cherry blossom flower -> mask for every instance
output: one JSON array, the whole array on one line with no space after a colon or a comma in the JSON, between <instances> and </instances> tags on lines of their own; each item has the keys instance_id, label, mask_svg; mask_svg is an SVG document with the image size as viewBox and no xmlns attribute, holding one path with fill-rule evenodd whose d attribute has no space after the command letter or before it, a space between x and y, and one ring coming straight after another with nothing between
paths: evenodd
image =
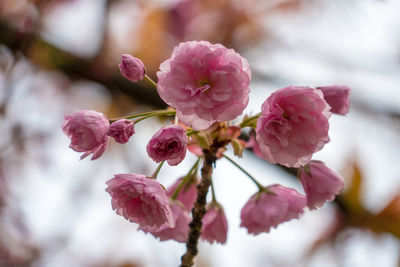
<instances>
[{"instance_id":1,"label":"cherry blossom flower","mask_svg":"<svg viewBox=\"0 0 400 267\"><path fill-rule=\"evenodd\" d=\"M175 125L162 128L153 135L147 146L147 152L150 158L151 158L158 163L162 161L167 160L168 164L172 166L178 165L186 156L186 152L188 140L186 135L186 131L182 127L178 125Z\"/></svg>"},{"instance_id":2,"label":"cherry blossom flower","mask_svg":"<svg viewBox=\"0 0 400 267\"><path fill-rule=\"evenodd\" d=\"M80 157L82 159L93 153L91 160L94 160L100 157L105 151L108 139L107 133L110 125L108 119L101 113L90 110L81 110L69 115L65 116L65 120L62 127L64 133L71 139L70 148L78 152L86 152Z\"/></svg>"},{"instance_id":3,"label":"cherry blossom flower","mask_svg":"<svg viewBox=\"0 0 400 267\"><path fill-rule=\"evenodd\" d=\"M331 112L336 114L343 115L347 114L349 112L350 104L349 100L350 88L346 86L342 85L331 85L333 86L329 86L317 87L317 89L321 90L323 93L325 101L329 104L331 108L330 110Z\"/></svg>"},{"instance_id":4,"label":"cherry blossom flower","mask_svg":"<svg viewBox=\"0 0 400 267\"><path fill-rule=\"evenodd\" d=\"M170 206L176 223L175 226L169 227L165 227L155 231L149 231L141 228L142 231L148 232L154 236L160 239L160 241L173 240L184 243L188 237L189 228L189 224L191 220L189 213L185 208L181 202L175 200L171 200Z\"/></svg>"},{"instance_id":5,"label":"cherry blossom flower","mask_svg":"<svg viewBox=\"0 0 400 267\"><path fill-rule=\"evenodd\" d=\"M228 225L226 217L222 206L216 203L211 203L208 207L205 215L202 220L203 225L202 230L201 239L207 241L211 243L216 242L223 244L226 243L227 237Z\"/></svg>"},{"instance_id":6,"label":"cherry blossom flower","mask_svg":"<svg viewBox=\"0 0 400 267\"><path fill-rule=\"evenodd\" d=\"M314 153L320 150L330 140L328 135L329 125L328 119L331 117L330 107L324 99L321 91L310 87L290 86L273 93L262 105L262 116L258 119L256 131L256 139L258 143L265 160L273 164L277 163L289 167L299 167L308 163Z\"/></svg>"},{"instance_id":7,"label":"cherry blossom flower","mask_svg":"<svg viewBox=\"0 0 400 267\"><path fill-rule=\"evenodd\" d=\"M268 186L266 191L261 191L252 196L242 209L241 212L241 227L245 227L248 231L248 233L254 234L258 234L262 232L269 232L272 227L277 227L279 224L292 219L297 218L303 213L303 210L306 205L306 201L305 197L297 192L296 190L278 185Z\"/></svg>"},{"instance_id":8,"label":"cherry blossom flower","mask_svg":"<svg viewBox=\"0 0 400 267\"><path fill-rule=\"evenodd\" d=\"M180 121L196 130L202 130L207 128L212 125L215 121L224 121L234 119L243 112L248 103L249 97L249 86L251 75L250 67L248 61L237 53L232 49L228 49L220 44L211 44L206 41L189 41L182 43L174 49L172 56L160 65L160 69L157 73L158 80L157 89L160 96L167 104L176 109L176 113Z\"/></svg>"},{"instance_id":9,"label":"cherry blossom flower","mask_svg":"<svg viewBox=\"0 0 400 267\"><path fill-rule=\"evenodd\" d=\"M197 182L197 178L195 177L191 177L183 186L180 190L177 196L177 200L178 200L184 205L187 210L192 210L195 201L197 197L197 187L196 189ZM182 181L183 178L179 178L174 184L167 189L167 195L171 198Z\"/></svg>"},{"instance_id":10,"label":"cherry blossom flower","mask_svg":"<svg viewBox=\"0 0 400 267\"><path fill-rule=\"evenodd\" d=\"M156 180L147 177L141 174L130 173L128 174L119 174L105 183L109 186L105 189L110 195L112 199L112 207L118 215L120 215L131 222L137 223L141 228L147 231L155 231L167 227L175 227L175 220L170 207L168 198L164 189Z\"/></svg>"},{"instance_id":11,"label":"cherry blossom flower","mask_svg":"<svg viewBox=\"0 0 400 267\"><path fill-rule=\"evenodd\" d=\"M128 142L130 137L135 133L134 127L134 123L131 121L126 119L122 119L116 121L112 123L109 129L108 134L109 136L113 137L116 142L123 144Z\"/></svg>"},{"instance_id":12,"label":"cherry blossom flower","mask_svg":"<svg viewBox=\"0 0 400 267\"><path fill-rule=\"evenodd\" d=\"M311 161L309 164L299 170L299 177L304 189L306 193L307 201L307 206L311 209L315 209L322 206L326 201L332 201L335 197L342 190L344 186L344 182L342 177L338 174L326 166L323 162L319 161Z\"/></svg>"},{"instance_id":13,"label":"cherry blossom flower","mask_svg":"<svg viewBox=\"0 0 400 267\"><path fill-rule=\"evenodd\" d=\"M255 133L251 133L249 139L246 144L246 148L251 148L253 152L256 156L260 158L264 158L264 157L259 147L259 144L257 142Z\"/></svg>"}]
</instances>

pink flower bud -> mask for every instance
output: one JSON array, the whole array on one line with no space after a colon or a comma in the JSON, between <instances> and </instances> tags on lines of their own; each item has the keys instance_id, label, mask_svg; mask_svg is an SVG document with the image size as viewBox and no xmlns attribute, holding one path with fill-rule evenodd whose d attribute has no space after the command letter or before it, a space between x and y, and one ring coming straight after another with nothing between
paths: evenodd
<instances>
[{"instance_id":1,"label":"pink flower bud","mask_svg":"<svg viewBox=\"0 0 400 267\"><path fill-rule=\"evenodd\" d=\"M183 186L179 192L177 198L185 207L188 211L192 210L195 201L197 197L197 178L195 177L191 177ZM167 196L172 197L180 183L181 183L183 178L180 178L171 186L167 189Z\"/></svg>"},{"instance_id":2,"label":"pink flower bud","mask_svg":"<svg viewBox=\"0 0 400 267\"><path fill-rule=\"evenodd\" d=\"M134 82L138 82L138 81L142 80L145 74L145 68L143 62L138 58L132 56L128 54L122 54L121 57L121 63L118 65L120 69L121 74L126 78Z\"/></svg>"},{"instance_id":3,"label":"pink flower bud","mask_svg":"<svg viewBox=\"0 0 400 267\"><path fill-rule=\"evenodd\" d=\"M149 157L158 163L162 161L167 160L168 164L172 166L178 165L186 156L186 151L188 140L186 135L186 131L181 127L177 125L165 127L156 132L149 142L147 146L147 150Z\"/></svg>"},{"instance_id":4,"label":"pink flower bud","mask_svg":"<svg viewBox=\"0 0 400 267\"><path fill-rule=\"evenodd\" d=\"M327 86L319 87L316 89L320 89L323 93L325 101L329 104L331 108L330 111L336 114L344 115L348 113L349 111L350 104L349 99L350 88L346 86L342 85L333 85L331 86Z\"/></svg>"},{"instance_id":5,"label":"pink flower bud","mask_svg":"<svg viewBox=\"0 0 400 267\"><path fill-rule=\"evenodd\" d=\"M188 211L184 208L183 204L178 201L171 200L170 206L176 223L174 227L165 227L155 231L148 231L145 229L139 228L142 230L151 234L155 237L159 238L160 241L173 240L183 243L187 241L189 229L189 225L191 218Z\"/></svg>"},{"instance_id":6,"label":"pink flower bud","mask_svg":"<svg viewBox=\"0 0 400 267\"><path fill-rule=\"evenodd\" d=\"M292 219L297 218L303 213L303 210L306 205L306 201L305 197L297 192L296 190L278 185L274 185L266 188L271 192L266 191L255 193L241 210L241 227L247 228L248 233L257 234L264 232L269 232L271 227L277 227L279 224Z\"/></svg>"},{"instance_id":7,"label":"pink flower bud","mask_svg":"<svg viewBox=\"0 0 400 267\"><path fill-rule=\"evenodd\" d=\"M154 231L166 227L175 227L175 220L173 214L169 205L169 201L166 192L160 184L155 180L140 174L131 173L129 174L119 174L105 183L109 186L105 189L110 195L112 199L112 207L118 215L120 215L131 222L137 223L143 229L147 231Z\"/></svg>"},{"instance_id":8,"label":"pink flower bud","mask_svg":"<svg viewBox=\"0 0 400 267\"><path fill-rule=\"evenodd\" d=\"M123 144L127 143L129 139L135 132L134 127L134 123L129 120L125 119L121 119L112 123L109 129L108 134L110 136L114 138L116 142Z\"/></svg>"},{"instance_id":9,"label":"pink flower bud","mask_svg":"<svg viewBox=\"0 0 400 267\"><path fill-rule=\"evenodd\" d=\"M205 215L202 220L203 225L202 230L201 239L213 243L214 241L222 244L226 243L227 237L228 225L223 208L219 204L213 203L208 206L207 211Z\"/></svg>"},{"instance_id":10,"label":"pink flower bud","mask_svg":"<svg viewBox=\"0 0 400 267\"><path fill-rule=\"evenodd\" d=\"M332 201L335 197L342 190L344 186L344 182L342 177L332 170L326 166L323 162L319 161L311 161L309 164L299 170L300 180L306 193L307 201L307 206L311 209L315 209L322 206L326 201Z\"/></svg>"},{"instance_id":11,"label":"pink flower bud","mask_svg":"<svg viewBox=\"0 0 400 267\"><path fill-rule=\"evenodd\" d=\"M312 154L320 150L329 140L328 134L329 126L328 120L331 116L330 107L324 99L321 91L310 87L290 86L273 93L262 105L262 116L258 119L256 131L256 139L265 160L273 164L277 163L289 167L297 167L305 165L310 161Z\"/></svg>"},{"instance_id":12,"label":"pink flower bud","mask_svg":"<svg viewBox=\"0 0 400 267\"><path fill-rule=\"evenodd\" d=\"M220 44L212 44L206 41L189 41L181 43L174 49L172 56L160 65L160 69L157 73L158 80L157 89L160 96L167 104L176 109L176 113L180 121L196 130L202 130L211 126L214 122L232 120L242 113L248 103L249 97L249 85L251 77L250 67L248 61L237 53L232 49L228 49Z\"/></svg>"},{"instance_id":13,"label":"pink flower bud","mask_svg":"<svg viewBox=\"0 0 400 267\"><path fill-rule=\"evenodd\" d=\"M65 120L62 127L63 131L71 140L71 142L69 147L78 152L86 152L80 157L82 159L93 153L91 160L94 160L100 157L105 151L108 139L107 133L110 125L108 119L101 113L90 110L81 110L69 115L65 116Z\"/></svg>"}]
</instances>

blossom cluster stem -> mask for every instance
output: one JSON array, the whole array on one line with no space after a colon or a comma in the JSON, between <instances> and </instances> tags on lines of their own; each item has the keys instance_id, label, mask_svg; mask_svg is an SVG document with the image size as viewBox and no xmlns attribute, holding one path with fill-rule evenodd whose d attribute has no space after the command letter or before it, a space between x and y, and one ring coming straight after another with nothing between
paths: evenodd
<instances>
[{"instance_id":1,"label":"blossom cluster stem","mask_svg":"<svg viewBox=\"0 0 400 267\"><path fill-rule=\"evenodd\" d=\"M144 116L136 120L135 119L135 124L136 124L141 121L148 118L156 116L172 116L176 114L175 110L171 111L172 110L164 110L166 111L159 112L155 112L155 113Z\"/></svg>"},{"instance_id":2,"label":"blossom cluster stem","mask_svg":"<svg viewBox=\"0 0 400 267\"><path fill-rule=\"evenodd\" d=\"M213 181L211 178L211 186L212 198L212 202L217 202L215 194L215 190Z\"/></svg>"},{"instance_id":3,"label":"blossom cluster stem","mask_svg":"<svg viewBox=\"0 0 400 267\"><path fill-rule=\"evenodd\" d=\"M146 118L154 116L164 116L162 115L168 116L172 116L176 114L175 110L170 108L166 109L160 110L157 110L148 112L140 113L135 114L123 117L111 119L108 121L111 123L121 119L132 119L142 117L146 117Z\"/></svg>"},{"instance_id":4,"label":"blossom cluster stem","mask_svg":"<svg viewBox=\"0 0 400 267\"><path fill-rule=\"evenodd\" d=\"M182 180L174 192L171 198L175 200L178 196L180 191L182 188L186 183L191 176L197 173L197 167L199 163L201 158L199 157L198 159L189 171L188 173Z\"/></svg>"},{"instance_id":5,"label":"blossom cluster stem","mask_svg":"<svg viewBox=\"0 0 400 267\"><path fill-rule=\"evenodd\" d=\"M260 183L251 175L237 163L231 159L231 158L224 154L223 153L223 157L230 161L230 162L238 168L250 178L256 185L259 189L260 191L264 191L265 190L261 183Z\"/></svg>"},{"instance_id":6,"label":"blossom cluster stem","mask_svg":"<svg viewBox=\"0 0 400 267\"><path fill-rule=\"evenodd\" d=\"M158 174L160 171L162 167L165 162L166 161L162 161L158 166L154 173L153 173L152 177L155 179L157 178Z\"/></svg>"},{"instance_id":7,"label":"blossom cluster stem","mask_svg":"<svg viewBox=\"0 0 400 267\"><path fill-rule=\"evenodd\" d=\"M144 76L144 80L146 81L156 89L157 89L157 85L156 82L154 82L146 73Z\"/></svg>"},{"instance_id":8,"label":"blossom cluster stem","mask_svg":"<svg viewBox=\"0 0 400 267\"><path fill-rule=\"evenodd\" d=\"M193 266L194 262L194 259L198 252L197 246L199 238L201 234L202 224L202 219L206 212L206 198L209 188L211 184L211 177L213 169L213 165L216 160L216 156L217 149L213 149L209 150L204 150L204 158L203 165L201 170L201 174L202 178L200 183L198 184L197 189L198 193L196 202L192 211L192 220L189 226L190 228L187 242L186 243L187 250L180 260L182 260L181 267L186 267Z\"/></svg>"}]
</instances>

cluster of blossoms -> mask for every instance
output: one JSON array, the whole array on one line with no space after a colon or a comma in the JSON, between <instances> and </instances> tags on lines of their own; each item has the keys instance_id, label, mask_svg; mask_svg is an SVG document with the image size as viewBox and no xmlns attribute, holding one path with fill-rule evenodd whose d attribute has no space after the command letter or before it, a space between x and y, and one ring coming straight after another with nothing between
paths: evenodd
<instances>
[{"instance_id":1,"label":"cluster of blossoms","mask_svg":"<svg viewBox=\"0 0 400 267\"><path fill-rule=\"evenodd\" d=\"M228 226L223 207L217 201L212 190L212 201L206 205L205 200L211 180L212 167L219 158L224 157L245 172L259 189L241 209L241 224L251 235L266 232L284 222L299 217L306 207L313 209L320 207L327 201L331 201L343 189L343 179L320 161L311 160L314 153L322 149L328 141L329 119L332 113L344 115L349 111L349 87L336 85L313 88L305 86L290 86L275 91L264 101L260 113L254 116L245 116L243 120L235 124L230 121L240 116L248 103L251 73L248 61L233 50L204 41L183 42L175 48L171 57L162 63L157 73L158 83L153 82L145 73L144 65L141 60L125 54L119 67L123 76L134 82L145 79L155 86L160 96L170 107L166 109L133 115L121 120L110 120L100 113L88 110L78 111L65 117L63 131L71 140L70 148L78 152L84 152L81 159L93 153L92 160L99 158L105 150L109 138L113 137L117 143L125 144L134 133L134 124L144 119L156 116L175 116L175 124L160 128L148 142L147 151L150 158L160 164L152 177L134 173L118 174L107 182L106 190L111 196L112 207L119 215L139 225L139 229L149 233L163 241L172 239L181 242L187 242L188 250L193 239L200 238L209 242L226 243ZM230 143L236 156L241 157L244 148L252 148L255 154L270 163L298 169L298 176L306 195L281 185L264 186L224 153ZM187 149L199 157L186 176L180 178L166 190L156 179L162 165L165 161L172 166L178 165L185 158ZM249 140L242 139L244 127L249 135ZM201 180L197 173L202 162Z\"/></svg>"}]
</instances>

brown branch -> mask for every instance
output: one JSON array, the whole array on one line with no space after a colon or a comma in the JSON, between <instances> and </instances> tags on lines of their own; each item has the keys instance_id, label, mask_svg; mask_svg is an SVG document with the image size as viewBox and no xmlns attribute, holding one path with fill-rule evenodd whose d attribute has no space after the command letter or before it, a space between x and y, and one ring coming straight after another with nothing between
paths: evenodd
<instances>
[{"instance_id":1,"label":"brown branch","mask_svg":"<svg viewBox=\"0 0 400 267\"><path fill-rule=\"evenodd\" d=\"M182 257L182 262L181 267L186 267L193 266L194 262L194 259L198 252L197 246L199 238L201 234L202 223L202 219L206 212L206 197L211 183L212 167L216 160L216 156L217 149L213 147L211 150L204 150L204 161L203 166L201 170L202 179L197 188L198 193L197 200L192 211L193 220L189 225L190 229L188 239L186 245L187 249L186 253Z\"/></svg>"},{"instance_id":2,"label":"brown branch","mask_svg":"<svg viewBox=\"0 0 400 267\"><path fill-rule=\"evenodd\" d=\"M30 33L21 33L16 31L0 18L0 43L5 45L17 54L22 54L32 62L44 69L56 70L61 72L67 76L72 80L78 80L85 79L104 85L111 93L123 93L131 96L135 99L139 99L141 103L150 105L156 108L165 108L166 104L161 99L158 95L157 91L146 84L145 82L133 83L122 77L120 74L117 66L111 68L96 58L92 59L83 58L63 50L54 45L42 38L39 34L34 32Z\"/></svg>"}]
</instances>

